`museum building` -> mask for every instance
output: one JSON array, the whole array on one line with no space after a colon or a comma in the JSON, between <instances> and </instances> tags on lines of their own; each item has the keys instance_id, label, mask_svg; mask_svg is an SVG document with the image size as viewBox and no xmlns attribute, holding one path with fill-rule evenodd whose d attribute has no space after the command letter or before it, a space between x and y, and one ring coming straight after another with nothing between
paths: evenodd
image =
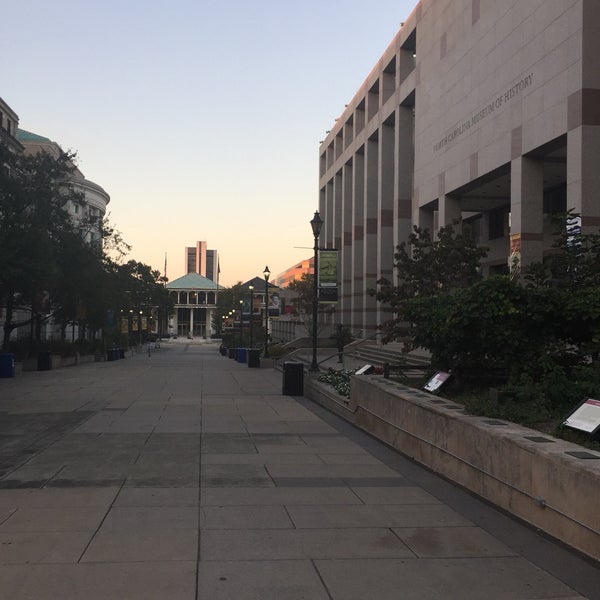
<instances>
[{"instance_id":1,"label":"museum building","mask_svg":"<svg viewBox=\"0 0 600 600\"><path fill-rule=\"evenodd\" d=\"M600 227L600 2L596 0L423 0L418 3L367 78L334 123L319 148L319 210L324 222L319 247L339 249L340 299L335 319L362 336L372 335L387 317L385 311L368 292L380 277L393 278L394 246L406 240L414 225L436 232L441 226L452 225L457 231L468 222L479 244L490 248L482 267L484 274L507 272L516 265L522 267L541 259L552 243L552 215L571 210L580 214L584 232Z\"/></svg>"}]
</instances>

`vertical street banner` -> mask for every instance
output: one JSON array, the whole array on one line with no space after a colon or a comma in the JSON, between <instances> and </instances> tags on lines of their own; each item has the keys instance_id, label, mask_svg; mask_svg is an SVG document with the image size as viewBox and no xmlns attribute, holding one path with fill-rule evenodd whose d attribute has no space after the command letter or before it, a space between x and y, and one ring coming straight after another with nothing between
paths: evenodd
<instances>
[{"instance_id":1,"label":"vertical street banner","mask_svg":"<svg viewBox=\"0 0 600 600\"><path fill-rule=\"evenodd\" d=\"M319 269L318 276L319 298L319 303L336 303L338 300L338 250L319 250Z\"/></svg>"}]
</instances>

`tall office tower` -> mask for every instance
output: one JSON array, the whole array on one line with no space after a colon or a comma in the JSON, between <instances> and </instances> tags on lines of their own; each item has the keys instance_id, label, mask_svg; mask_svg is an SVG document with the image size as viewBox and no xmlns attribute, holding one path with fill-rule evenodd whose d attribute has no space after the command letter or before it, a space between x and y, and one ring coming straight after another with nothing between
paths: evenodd
<instances>
[{"instance_id":1,"label":"tall office tower","mask_svg":"<svg viewBox=\"0 0 600 600\"><path fill-rule=\"evenodd\" d=\"M194 272L206 277L206 242L198 241L195 247L186 247L185 252L186 268L186 272L190 273Z\"/></svg>"},{"instance_id":2,"label":"tall office tower","mask_svg":"<svg viewBox=\"0 0 600 600\"><path fill-rule=\"evenodd\" d=\"M213 249L207 249L207 245L205 241L198 241L194 247L186 247L185 252L186 273L196 273L205 277L218 284L220 268L219 269L218 251Z\"/></svg>"}]
</instances>

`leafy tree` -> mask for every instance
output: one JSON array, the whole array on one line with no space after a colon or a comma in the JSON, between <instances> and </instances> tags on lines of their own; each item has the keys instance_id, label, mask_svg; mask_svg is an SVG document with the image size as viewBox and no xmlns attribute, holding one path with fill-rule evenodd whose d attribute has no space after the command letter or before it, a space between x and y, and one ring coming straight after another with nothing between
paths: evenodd
<instances>
[{"instance_id":1,"label":"leafy tree","mask_svg":"<svg viewBox=\"0 0 600 600\"><path fill-rule=\"evenodd\" d=\"M308 334L312 334L312 326L314 287L314 274L303 273L300 278L289 283L286 290L293 294L290 299L290 302L294 308L295 312L302 320L304 326ZM318 313L324 313L326 309L324 304L318 304Z\"/></svg>"},{"instance_id":2,"label":"leafy tree","mask_svg":"<svg viewBox=\"0 0 600 600\"><path fill-rule=\"evenodd\" d=\"M74 231L73 223L65 208L68 202L81 202L83 196L74 190L70 182L75 166L75 155L61 152L57 158L45 152L30 156L14 153L0 144L0 304L5 307L2 348L7 351L11 330L30 323L31 319L18 323L13 321L15 310L20 307L29 307L32 315L36 309L36 299L42 295L46 299L59 271L59 252L63 243L68 243ZM36 312L41 313L41 306Z\"/></svg>"},{"instance_id":3,"label":"leafy tree","mask_svg":"<svg viewBox=\"0 0 600 600\"><path fill-rule=\"evenodd\" d=\"M467 228L461 233L456 233L451 226L441 228L436 238L432 238L429 231L415 226L407 241L397 246L394 266L397 271L397 284L385 278L378 280L378 290L371 290L371 294L376 296L377 300L389 306L395 314L393 318L383 324L384 343L397 338L405 338L408 327L411 336L419 337L419 326L427 327L427 323L415 322L407 310L411 306L419 306L418 299L439 298L448 298L458 290L469 286L481 279L479 263L487 254L487 248L478 247Z\"/></svg>"}]
</instances>

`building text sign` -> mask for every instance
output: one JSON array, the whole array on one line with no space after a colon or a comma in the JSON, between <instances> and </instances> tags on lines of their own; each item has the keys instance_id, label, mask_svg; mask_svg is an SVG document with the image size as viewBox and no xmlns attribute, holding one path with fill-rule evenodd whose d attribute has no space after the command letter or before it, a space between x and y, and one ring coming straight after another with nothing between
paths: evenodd
<instances>
[{"instance_id":1,"label":"building text sign","mask_svg":"<svg viewBox=\"0 0 600 600\"><path fill-rule=\"evenodd\" d=\"M501 110L504 106L519 95L533 84L533 72L522 77L515 83L500 93L494 98L481 107L464 121L457 124L442 138L435 143L433 147L434 154L443 149L462 135L491 115L496 113Z\"/></svg>"}]
</instances>

